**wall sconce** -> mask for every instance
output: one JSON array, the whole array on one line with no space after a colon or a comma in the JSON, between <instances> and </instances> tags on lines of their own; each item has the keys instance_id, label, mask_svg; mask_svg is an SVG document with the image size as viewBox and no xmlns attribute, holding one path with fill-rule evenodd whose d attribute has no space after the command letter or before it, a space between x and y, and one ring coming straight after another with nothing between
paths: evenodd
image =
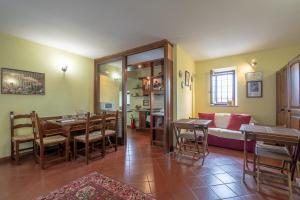
<instances>
[{"instance_id":1,"label":"wall sconce","mask_svg":"<svg viewBox=\"0 0 300 200\"><path fill-rule=\"evenodd\" d=\"M257 63L256 59L252 59L250 63L251 68L252 67L254 67L258 64Z\"/></svg>"},{"instance_id":2,"label":"wall sconce","mask_svg":"<svg viewBox=\"0 0 300 200\"><path fill-rule=\"evenodd\" d=\"M60 69L65 73L67 71L68 67L69 66L64 66Z\"/></svg>"}]
</instances>

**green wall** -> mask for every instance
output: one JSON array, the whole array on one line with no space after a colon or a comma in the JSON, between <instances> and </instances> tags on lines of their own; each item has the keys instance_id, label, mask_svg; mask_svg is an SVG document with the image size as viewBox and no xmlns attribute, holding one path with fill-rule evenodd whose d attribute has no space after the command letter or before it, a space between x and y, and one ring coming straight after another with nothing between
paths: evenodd
<instances>
[{"instance_id":1,"label":"green wall","mask_svg":"<svg viewBox=\"0 0 300 200\"><path fill-rule=\"evenodd\" d=\"M79 109L88 110L92 111L93 105L93 60L88 58L72 54L56 49L48 47L14 37L0 34L0 67L6 67L23 70L45 73L46 94L44 96L24 95L14 95L0 94L0 157L10 156L10 149L9 112L13 111L16 113L28 113L34 110L41 116L47 116L73 114ZM64 74L61 70L61 65L68 65L68 71Z\"/></svg>"}]
</instances>

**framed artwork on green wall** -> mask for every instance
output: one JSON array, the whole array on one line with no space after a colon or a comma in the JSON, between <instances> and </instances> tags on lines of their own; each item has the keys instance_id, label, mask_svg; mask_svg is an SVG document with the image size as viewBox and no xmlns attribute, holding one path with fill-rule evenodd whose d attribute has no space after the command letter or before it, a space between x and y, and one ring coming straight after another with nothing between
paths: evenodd
<instances>
[{"instance_id":1,"label":"framed artwork on green wall","mask_svg":"<svg viewBox=\"0 0 300 200\"><path fill-rule=\"evenodd\" d=\"M27 71L20 70L7 68L1 68L1 93L3 94L7 94L28 95L45 95L45 75L44 73L40 73Z\"/></svg>"}]
</instances>

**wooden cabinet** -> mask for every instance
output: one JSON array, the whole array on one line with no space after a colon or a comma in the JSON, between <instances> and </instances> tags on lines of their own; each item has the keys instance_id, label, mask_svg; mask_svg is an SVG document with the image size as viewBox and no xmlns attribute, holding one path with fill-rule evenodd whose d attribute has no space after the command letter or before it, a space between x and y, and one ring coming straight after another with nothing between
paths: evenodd
<instances>
[{"instance_id":1,"label":"wooden cabinet","mask_svg":"<svg viewBox=\"0 0 300 200\"><path fill-rule=\"evenodd\" d=\"M300 129L300 54L299 56L290 61L284 68L277 72L276 77L276 98L277 102L276 109L276 122L278 126L282 126L290 128Z\"/></svg>"}]
</instances>

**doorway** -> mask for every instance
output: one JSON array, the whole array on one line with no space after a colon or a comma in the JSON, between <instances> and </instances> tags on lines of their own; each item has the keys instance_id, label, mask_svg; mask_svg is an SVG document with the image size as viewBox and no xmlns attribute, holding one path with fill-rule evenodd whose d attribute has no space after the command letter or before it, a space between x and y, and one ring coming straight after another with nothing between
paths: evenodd
<instances>
[{"instance_id":1,"label":"doorway","mask_svg":"<svg viewBox=\"0 0 300 200\"><path fill-rule=\"evenodd\" d=\"M147 137L143 140L149 140L150 145L156 145L163 146L164 122L165 95L164 80L164 49L162 48L155 49L136 54L131 55L127 57L127 79L126 83L127 93L127 99L131 100L127 102L128 108L126 112L127 116L126 120L128 134L127 135L131 137L137 135Z\"/></svg>"},{"instance_id":2,"label":"doorway","mask_svg":"<svg viewBox=\"0 0 300 200\"><path fill-rule=\"evenodd\" d=\"M97 65L96 70L96 75L97 87L96 92L97 96L95 105L95 113L108 112L119 111L120 115L118 122L118 139L120 144L124 144L124 131L122 119L123 105L123 82L122 67L123 69L122 63L122 59L103 63Z\"/></svg>"},{"instance_id":3,"label":"doorway","mask_svg":"<svg viewBox=\"0 0 300 200\"><path fill-rule=\"evenodd\" d=\"M164 152L168 152L172 150L173 141L171 129L170 125L173 118L172 90L173 82L173 47L171 43L166 40L160 41L132 49L127 50L123 52L97 59L95 59L94 109L96 113L102 112L104 104L109 100L107 106L121 111L120 119L119 144L126 144L127 135L127 131L132 129L141 131L145 131L146 135L148 134L149 140L152 145L159 145L163 147ZM109 91L109 95L117 96L113 89L108 90L109 87L105 87L105 78L108 78L116 84L115 88L119 88L118 104L114 101L103 96ZM116 78L109 70L114 68L118 61L118 70L121 77ZM135 122L131 123L134 118Z\"/></svg>"}]
</instances>

